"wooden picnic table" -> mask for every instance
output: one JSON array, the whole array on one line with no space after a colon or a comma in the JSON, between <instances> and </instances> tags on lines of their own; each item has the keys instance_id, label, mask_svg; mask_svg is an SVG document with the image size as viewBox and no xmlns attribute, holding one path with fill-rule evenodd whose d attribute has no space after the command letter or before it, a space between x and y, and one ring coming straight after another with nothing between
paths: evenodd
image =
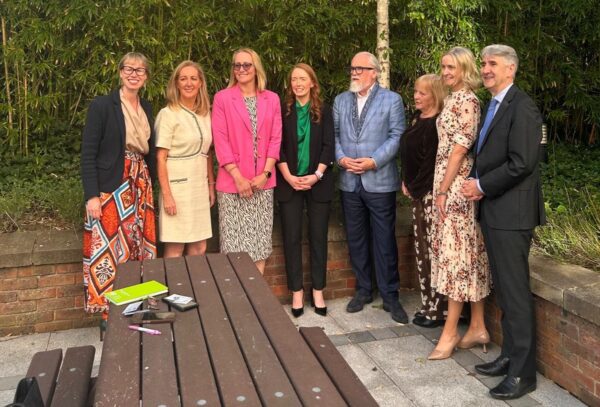
<instances>
[{"instance_id":1,"label":"wooden picnic table","mask_svg":"<svg viewBox=\"0 0 600 407\"><path fill-rule=\"evenodd\" d=\"M95 391L95 406L137 407L141 406L320 406L377 405L322 331L300 334L246 253L236 253L143 261L143 266L139 262L129 262L119 266L114 289L153 279L169 286L169 292L194 297L199 308L178 313L174 323L150 324L144 326L160 330L163 334L155 336L129 330L130 320L121 314L125 306L110 307L108 328L104 340L100 368ZM320 353L328 354L323 360L336 360L342 368L343 380L331 379L332 372L319 358ZM350 378L351 393L345 392L338 384ZM169 310L168 304L162 302L158 305L163 312Z\"/></svg>"}]
</instances>

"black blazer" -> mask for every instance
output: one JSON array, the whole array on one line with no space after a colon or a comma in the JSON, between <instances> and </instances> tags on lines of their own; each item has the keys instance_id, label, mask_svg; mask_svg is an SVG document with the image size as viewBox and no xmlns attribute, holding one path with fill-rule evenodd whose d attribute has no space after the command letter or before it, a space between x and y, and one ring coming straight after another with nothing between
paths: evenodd
<instances>
[{"instance_id":1,"label":"black blazer","mask_svg":"<svg viewBox=\"0 0 600 407\"><path fill-rule=\"evenodd\" d=\"M476 157L471 176L475 177L475 169L479 178L481 187L485 194L478 207L478 217L484 216L487 224L492 228L507 230L528 230L545 223L545 214L541 186L539 164L542 116L531 98L513 84L499 107L495 115L479 153ZM479 131L487 114L488 104L482 113L482 118Z\"/></svg>"},{"instance_id":2,"label":"black blazer","mask_svg":"<svg viewBox=\"0 0 600 407\"><path fill-rule=\"evenodd\" d=\"M311 120L309 155L309 175L317 170L319 163L327 164L328 168L324 173L323 179L317 183L308 191L314 201L323 202L331 201L334 193L333 163L334 159L334 129L332 111L327 105L323 104L321 108L321 120L318 124ZM281 110L283 125L280 152L280 162L286 162L292 175L297 175L298 155L297 124L297 114L294 102L291 107L290 115L286 115L287 108L284 103ZM277 201L288 201L292 196L294 190L285 180L278 170L275 194Z\"/></svg>"},{"instance_id":3,"label":"black blazer","mask_svg":"<svg viewBox=\"0 0 600 407\"><path fill-rule=\"evenodd\" d=\"M108 95L95 97L92 101L88 109L85 126L83 130L81 161L81 174L85 200L95 196L100 196L100 192L112 193L121 184L124 168L125 140L125 121L121 105L119 90L117 89ZM141 104L147 116L151 130L151 135L149 141L149 153L144 157L153 181L156 174L155 136L153 118L151 105L146 100L140 99Z\"/></svg>"}]
</instances>

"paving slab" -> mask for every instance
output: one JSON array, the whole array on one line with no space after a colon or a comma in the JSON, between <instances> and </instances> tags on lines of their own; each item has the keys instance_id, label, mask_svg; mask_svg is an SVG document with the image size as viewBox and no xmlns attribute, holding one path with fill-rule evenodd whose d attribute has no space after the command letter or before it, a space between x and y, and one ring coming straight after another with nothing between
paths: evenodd
<instances>
[{"instance_id":1,"label":"paving slab","mask_svg":"<svg viewBox=\"0 0 600 407\"><path fill-rule=\"evenodd\" d=\"M400 325L389 328L392 331L399 337L418 335L420 335L419 331L415 330L415 325L409 324L405 325Z\"/></svg>"},{"instance_id":2,"label":"paving slab","mask_svg":"<svg viewBox=\"0 0 600 407\"><path fill-rule=\"evenodd\" d=\"M484 363L482 359L474 353L469 350L463 349L459 349L453 353L452 358L460 365L465 368L470 365L475 366L473 365Z\"/></svg>"},{"instance_id":3,"label":"paving slab","mask_svg":"<svg viewBox=\"0 0 600 407\"><path fill-rule=\"evenodd\" d=\"M5 391L0 391L0 405L4 406L5 405L12 403L14 399L15 390L3 390Z\"/></svg>"},{"instance_id":4,"label":"paving slab","mask_svg":"<svg viewBox=\"0 0 600 407\"><path fill-rule=\"evenodd\" d=\"M534 399L528 395L525 395L521 397L521 398L513 400L507 400L506 403L507 404L512 407L536 407L542 405Z\"/></svg>"},{"instance_id":5,"label":"paving slab","mask_svg":"<svg viewBox=\"0 0 600 407\"><path fill-rule=\"evenodd\" d=\"M353 344L342 346L337 348L340 353L359 377L365 386L374 396L375 394L374 389L384 388L394 386L394 384L385 373L368 355L364 350L357 345Z\"/></svg>"},{"instance_id":6,"label":"paving slab","mask_svg":"<svg viewBox=\"0 0 600 407\"><path fill-rule=\"evenodd\" d=\"M65 349L72 347L87 345L92 345L96 348L93 365L99 365L102 352L102 342L100 342L99 333L99 327L88 327L90 328L73 329L51 333L48 343L47 349L49 350L59 348Z\"/></svg>"},{"instance_id":7,"label":"paving slab","mask_svg":"<svg viewBox=\"0 0 600 407\"><path fill-rule=\"evenodd\" d=\"M383 311L382 306L381 299L376 299L373 303L365 305L362 311L355 313L347 313L346 308L347 300L339 301L328 301L328 311L339 326L346 332L362 331L389 327L392 326L399 326L399 324L393 321L389 313Z\"/></svg>"},{"instance_id":8,"label":"paving slab","mask_svg":"<svg viewBox=\"0 0 600 407\"><path fill-rule=\"evenodd\" d=\"M433 348L433 344L422 336L408 336L401 338L360 344L361 348L379 365L401 390L405 394L417 405L428 406L484 406L505 405L487 397L487 388L452 359L448 359L440 361L429 361L425 358Z\"/></svg>"},{"instance_id":9,"label":"paving slab","mask_svg":"<svg viewBox=\"0 0 600 407\"><path fill-rule=\"evenodd\" d=\"M537 401L544 406L576 407L585 407L585 404L576 398L567 391L545 377L538 373L537 376L537 390L529 394L529 396Z\"/></svg>"},{"instance_id":10,"label":"paving slab","mask_svg":"<svg viewBox=\"0 0 600 407\"><path fill-rule=\"evenodd\" d=\"M325 334L329 336L342 334L346 331L330 316L329 305L328 303L328 315L324 317L317 314L313 311L312 307L305 305L305 310L303 315L298 318L294 318L291 314L291 308L289 304L283 307L296 327L308 327L317 326L324 329Z\"/></svg>"},{"instance_id":11,"label":"paving slab","mask_svg":"<svg viewBox=\"0 0 600 407\"><path fill-rule=\"evenodd\" d=\"M391 329L389 328L377 328L379 329L370 330L369 333L377 340L381 340L395 338L399 336Z\"/></svg>"},{"instance_id":12,"label":"paving slab","mask_svg":"<svg viewBox=\"0 0 600 407\"><path fill-rule=\"evenodd\" d=\"M347 336L350 342L355 344L374 341L377 339L368 331L361 331L359 332L354 332L347 334Z\"/></svg>"},{"instance_id":13,"label":"paving slab","mask_svg":"<svg viewBox=\"0 0 600 407\"><path fill-rule=\"evenodd\" d=\"M385 387L373 389L372 394L375 399L380 407L416 407L417 405L412 402L397 386L389 386Z\"/></svg>"},{"instance_id":14,"label":"paving slab","mask_svg":"<svg viewBox=\"0 0 600 407\"><path fill-rule=\"evenodd\" d=\"M28 367L33 356L36 352L46 350L51 333L45 333L43 334L38 334L4 338L0 342L0 365L1 367L0 376L3 377L22 375L26 374Z\"/></svg>"}]
</instances>

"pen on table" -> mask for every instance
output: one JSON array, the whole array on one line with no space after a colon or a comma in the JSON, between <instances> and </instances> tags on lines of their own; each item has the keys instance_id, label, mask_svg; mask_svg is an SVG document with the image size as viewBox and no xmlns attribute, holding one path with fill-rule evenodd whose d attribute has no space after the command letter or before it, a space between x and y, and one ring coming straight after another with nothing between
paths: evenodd
<instances>
[{"instance_id":1,"label":"pen on table","mask_svg":"<svg viewBox=\"0 0 600 407\"><path fill-rule=\"evenodd\" d=\"M140 332L147 333L151 335L161 335L161 331L153 329L146 328L137 326L138 325L129 325L128 328L132 330L135 330Z\"/></svg>"}]
</instances>

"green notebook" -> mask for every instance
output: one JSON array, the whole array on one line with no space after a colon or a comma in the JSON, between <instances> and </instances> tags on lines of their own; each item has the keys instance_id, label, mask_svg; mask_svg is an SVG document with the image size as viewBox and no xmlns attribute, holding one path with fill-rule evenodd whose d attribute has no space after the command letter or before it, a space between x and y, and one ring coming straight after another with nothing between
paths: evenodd
<instances>
[{"instance_id":1,"label":"green notebook","mask_svg":"<svg viewBox=\"0 0 600 407\"><path fill-rule=\"evenodd\" d=\"M145 299L149 297L161 294L168 292L168 287L154 280L152 280L147 282L127 287L106 293L105 296L109 301L116 305L121 305L130 303L136 301Z\"/></svg>"}]
</instances>

